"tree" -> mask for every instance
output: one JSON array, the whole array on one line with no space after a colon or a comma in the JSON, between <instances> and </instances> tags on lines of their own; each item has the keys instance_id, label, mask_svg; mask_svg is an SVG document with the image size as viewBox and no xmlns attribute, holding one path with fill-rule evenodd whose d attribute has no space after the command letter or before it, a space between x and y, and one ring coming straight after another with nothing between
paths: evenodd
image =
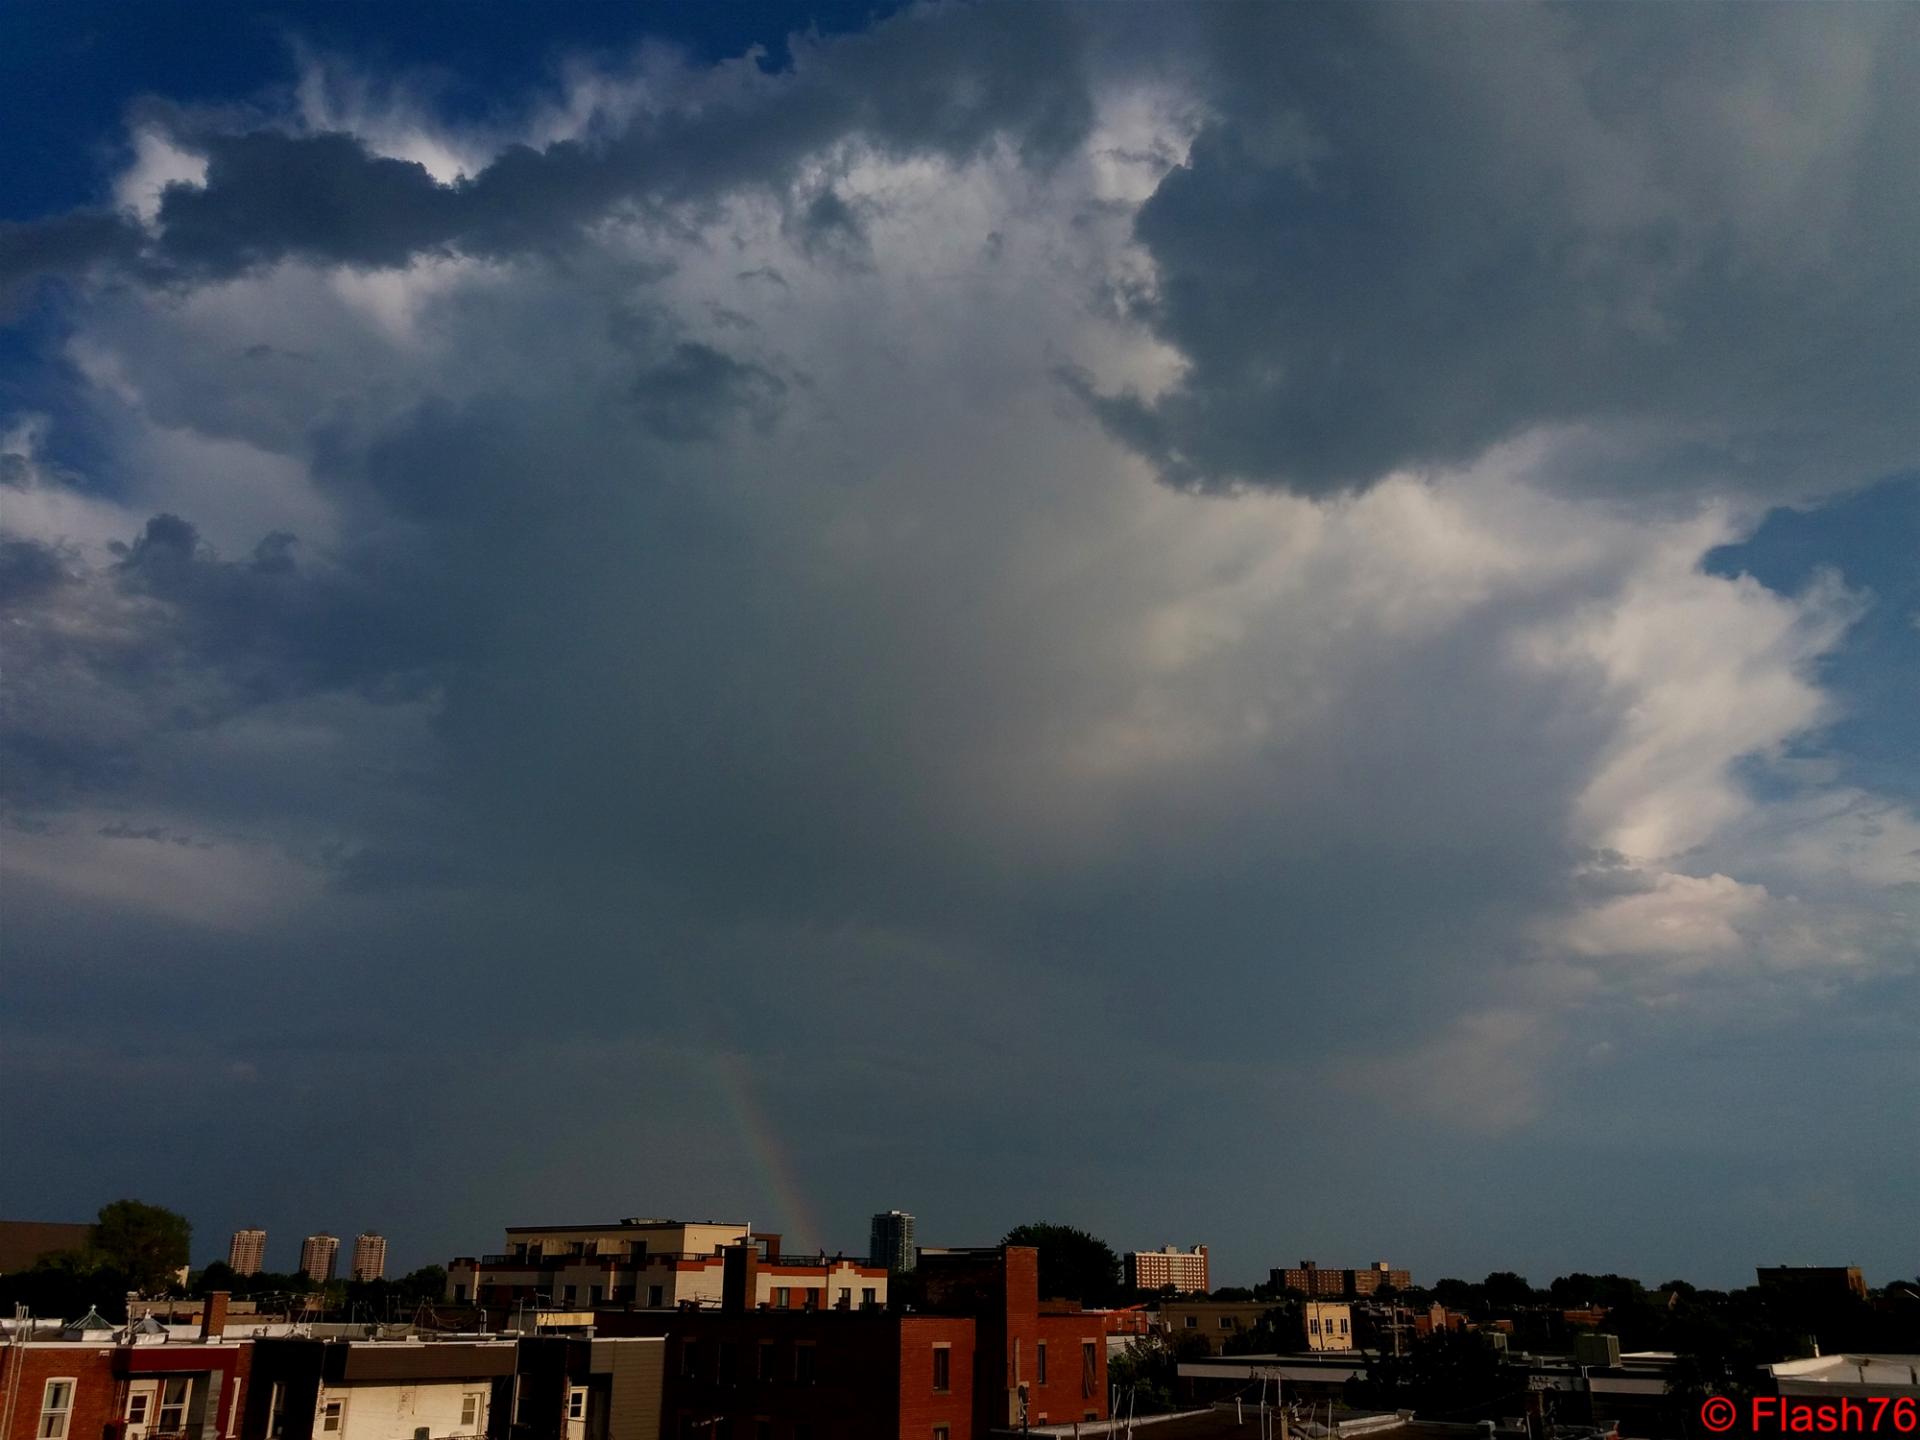
<instances>
[{"instance_id":1,"label":"tree","mask_svg":"<svg viewBox=\"0 0 1920 1440\"><path fill-rule=\"evenodd\" d=\"M1175 1345L1160 1337L1144 1337L1136 1340L1110 1359L1108 1370L1109 1383L1118 1395L1117 1413L1143 1416L1170 1413L1176 1408L1174 1393L1180 1355ZM1204 1354L1206 1345L1202 1339L1199 1349Z\"/></svg>"},{"instance_id":2,"label":"tree","mask_svg":"<svg viewBox=\"0 0 1920 1440\"><path fill-rule=\"evenodd\" d=\"M189 1287L193 1294L204 1296L220 1290L235 1294L244 1293L244 1282L248 1277L239 1276L225 1261L213 1261L191 1279Z\"/></svg>"},{"instance_id":3,"label":"tree","mask_svg":"<svg viewBox=\"0 0 1920 1440\"><path fill-rule=\"evenodd\" d=\"M131 1288L149 1294L166 1291L175 1285L177 1272L189 1264L191 1227L186 1217L165 1208L123 1198L102 1207L92 1232L91 1247L106 1265L122 1273Z\"/></svg>"},{"instance_id":4,"label":"tree","mask_svg":"<svg viewBox=\"0 0 1920 1440\"><path fill-rule=\"evenodd\" d=\"M1120 1293L1120 1258L1105 1242L1081 1230L1065 1225L1037 1223L1018 1226L1003 1236L1002 1245L1033 1246L1039 1250L1039 1287L1042 1298L1076 1298L1086 1305L1096 1307L1113 1303Z\"/></svg>"},{"instance_id":5,"label":"tree","mask_svg":"<svg viewBox=\"0 0 1920 1440\"><path fill-rule=\"evenodd\" d=\"M1530 1304L1534 1298L1534 1292L1526 1279L1514 1272L1493 1272L1487 1276L1481 1287L1486 1301L1493 1306L1512 1306Z\"/></svg>"},{"instance_id":6,"label":"tree","mask_svg":"<svg viewBox=\"0 0 1920 1440\"><path fill-rule=\"evenodd\" d=\"M1257 1323L1228 1337L1222 1344L1224 1354L1270 1354L1287 1351L1297 1347L1302 1330L1298 1305L1289 1303L1277 1305L1264 1312Z\"/></svg>"},{"instance_id":7,"label":"tree","mask_svg":"<svg viewBox=\"0 0 1920 1440\"><path fill-rule=\"evenodd\" d=\"M1450 1309L1465 1310L1477 1297L1477 1287L1466 1281L1455 1278L1442 1278L1434 1283L1431 1290L1435 1300Z\"/></svg>"},{"instance_id":8,"label":"tree","mask_svg":"<svg viewBox=\"0 0 1920 1440\"><path fill-rule=\"evenodd\" d=\"M1369 1356L1365 1373L1348 1383L1349 1401L1362 1406L1410 1410L1430 1419L1469 1420L1492 1416L1520 1390L1526 1389L1526 1376L1506 1368L1499 1353L1476 1334L1442 1331L1416 1342L1404 1356Z\"/></svg>"}]
</instances>

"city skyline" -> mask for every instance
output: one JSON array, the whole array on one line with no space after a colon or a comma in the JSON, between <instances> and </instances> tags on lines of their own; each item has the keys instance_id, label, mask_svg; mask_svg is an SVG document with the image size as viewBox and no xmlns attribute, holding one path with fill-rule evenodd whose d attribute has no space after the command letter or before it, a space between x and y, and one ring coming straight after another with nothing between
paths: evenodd
<instances>
[{"instance_id":1,"label":"city skyline","mask_svg":"<svg viewBox=\"0 0 1920 1440\"><path fill-rule=\"evenodd\" d=\"M8 1097L0 1214L83 1217L129 1190L194 1217L201 1262L234 1230L381 1229L390 1276L461 1253L514 1217L732 1213L804 1247L859 1252L875 1211L904 1206L922 1242L984 1243L1023 1223L1074 1224L1123 1251L1204 1240L1221 1285L1312 1256L1436 1277L1609 1271L1734 1286L1757 1265L1806 1261L1911 1275L1920 1118L1920 363L1920 6L816 4L128 6L0 6L0 344L0 1094Z\"/></svg>"}]
</instances>

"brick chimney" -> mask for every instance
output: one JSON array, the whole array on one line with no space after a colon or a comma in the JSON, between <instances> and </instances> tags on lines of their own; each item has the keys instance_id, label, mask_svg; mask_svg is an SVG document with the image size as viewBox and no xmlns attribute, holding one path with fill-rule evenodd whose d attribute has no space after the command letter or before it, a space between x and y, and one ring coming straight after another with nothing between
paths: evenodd
<instances>
[{"instance_id":1,"label":"brick chimney","mask_svg":"<svg viewBox=\"0 0 1920 1440\"><path fill-rule=\"evenodd\" d=\"M739 1312L754 1309L757 1293L758 1247L749 1240L726 1247L723 1254L722 1297L722 1311Z\"/></svg>"},{"instance_id":2,"label":"brick chimney","mask_svg":"<svg viewBox=\"0 0 1920 1440\"><path fill-rule=\"evenodd\" d=\"M214 1291L205 1298L200 1335L202 1341L217 1340L223 1337L231 1292L223 1291Z\"/></svg>"}]
</instances>

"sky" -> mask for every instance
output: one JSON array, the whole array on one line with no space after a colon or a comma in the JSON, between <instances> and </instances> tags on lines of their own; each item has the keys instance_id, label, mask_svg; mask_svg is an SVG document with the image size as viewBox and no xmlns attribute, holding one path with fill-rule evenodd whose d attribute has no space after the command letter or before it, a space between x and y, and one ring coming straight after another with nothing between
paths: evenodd
<instances>
[{"instance_id":1,"label":"sky","mask_svg":"<svg viewBox=\"0 0 1920 1440\"><path fill-rule=\"evenodd\" d=\"M502 1226L651 1215L748 1220L802 1248L862 1250L873 1210L912 1210L924 1243L984 1243L1029 1220L1081 1225L1122 1249L1207 1242L1221 1283L1298 1261L1410 1265L1417 1278L1590 1271L1738 1286L1762 1263L1860 1264L1873 1284L1920 1271L1920 305L1920 10L1910 6L198 5L28 4L0 10L0 1095L0 1214L69 1220L129 1194L188 1213L203 1263L238 1225L265 1225L276 1269L310 1230L385 1232L400 1269L493 1249Z\"/></svg>"}]
</instances>

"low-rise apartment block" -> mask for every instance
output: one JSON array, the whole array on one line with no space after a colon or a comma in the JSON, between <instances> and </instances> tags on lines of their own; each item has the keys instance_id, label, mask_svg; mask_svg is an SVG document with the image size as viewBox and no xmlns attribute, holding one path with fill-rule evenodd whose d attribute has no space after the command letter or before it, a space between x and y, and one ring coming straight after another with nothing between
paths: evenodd
<instances>
[{"instance_id":1,"label":"low-rise apartment block","mask_svg":"<svg viewBox=\"0 0 1920 1440\"><path fill-rule=\"evenodd\" d=\"M505 1431L491 1423L510 1404L517 1349L514 1340L417 1341L363 1341L274 1338L255 1340L251 1387L238 1440L476 1440Z\"/></svg>"},{"instance_id":2,"label":"low-rise apartment block","mask_svg":"<svg viewBox=\"0 0 1920 1440\"><path fill-rule=\"evenodd\" d=\"M780 1309L842 1309L885 1306L888 1296L888 1270L859 1258L782 1255L779 1234L749 1231L744 1224L637 1219L597 1226L515 1227L508 1229L503 1253L454 1259L448 1264L447 1299L496 1312L541 1305L561 1310L595 1310L605 1307L668 1309L719 1306L723 1287L723 1252L749 1242L758 1254L755 1304Z\"/></svg>"}]
</instances>

